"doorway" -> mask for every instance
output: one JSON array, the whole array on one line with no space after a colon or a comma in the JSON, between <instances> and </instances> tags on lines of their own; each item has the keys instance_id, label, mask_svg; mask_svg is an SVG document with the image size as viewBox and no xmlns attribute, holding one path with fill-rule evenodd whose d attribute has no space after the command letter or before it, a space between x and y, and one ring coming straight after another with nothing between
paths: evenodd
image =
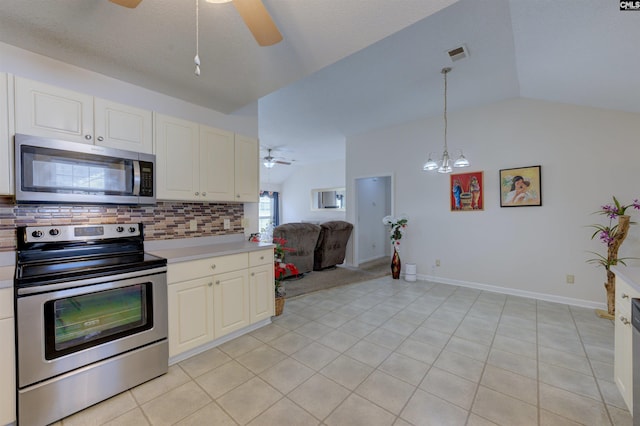
<instances>
[{"instance_id":1,"label":"doorway","mask_svg":"<svg viewBox=\"0 0 640 426\"><path fill-rule=\"evenodd\" d=\"M388 238L387 230L382 222L383 217L392 214L392 176L391 175L360 178L355 179L356 204L355 253L355 266L367 262L391 256L391 249Z\"/></svg>"}]
</instances>

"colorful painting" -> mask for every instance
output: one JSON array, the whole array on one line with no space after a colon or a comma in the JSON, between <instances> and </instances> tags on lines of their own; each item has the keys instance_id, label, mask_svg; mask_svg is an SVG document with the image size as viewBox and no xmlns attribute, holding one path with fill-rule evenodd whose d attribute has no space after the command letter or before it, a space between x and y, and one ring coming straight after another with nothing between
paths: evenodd
<instances>
[{"instance_id":1,"label":"colorful painting","mask_svg":"<svg viewBox=\"0 0 640 426\"><path fill-rule=\"evenodd\" d=\"M451 188L450 195L450 201L451 211L476 211L484 209L483 198L484 185L483 180L483 171L478 172L474 172L455 174L450 175Z\"/></svg>"},{"instance_id":2,"label":"colorful painting","mask_svg":"<svg viewBox=\"0 0 640 426\"><path fill-rule=\"evenodd\" d=\"M542 206L541 187L541 166L537 166L533 166L500 170L500 181L501 207Z\"/></svg>"}]
</instances>

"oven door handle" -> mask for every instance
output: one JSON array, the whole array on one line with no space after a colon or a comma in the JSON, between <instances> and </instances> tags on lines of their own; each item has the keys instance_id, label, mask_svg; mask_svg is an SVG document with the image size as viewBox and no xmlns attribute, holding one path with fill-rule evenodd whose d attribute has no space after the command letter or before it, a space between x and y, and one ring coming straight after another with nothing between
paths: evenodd
<instances>
[{"instance_id":1,"label":"oven door handle","mask_svg":"<svg viewBox=\"0 0 640 426\"><path fill-rule=\"evenodd\" d=\"M96 284L111 283L122 280L134 278L140 278L151 275L166 273L168 267L164 266L145 270L98 277L96 278L82 279L53 284L39 285L15 289L18 297L38 294L48 292L64 290Z\"/></svg>"}]
</instances>

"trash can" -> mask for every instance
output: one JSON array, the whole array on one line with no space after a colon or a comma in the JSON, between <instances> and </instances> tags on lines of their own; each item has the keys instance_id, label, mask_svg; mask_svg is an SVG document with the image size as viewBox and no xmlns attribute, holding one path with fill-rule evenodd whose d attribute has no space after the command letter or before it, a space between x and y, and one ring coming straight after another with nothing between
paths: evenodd
<instances>
[{"instance_id":1,"label":"trash can","mask_svg":"<svg viewBox=\"0 0 640 426\"><path fill-rule=\"evenodd\" d=\"M411 263L407 263L406 265L405 263L405 278L404 276L405 281L412 282L416 281L416 264Z\"/></svg>"}]
</instances>

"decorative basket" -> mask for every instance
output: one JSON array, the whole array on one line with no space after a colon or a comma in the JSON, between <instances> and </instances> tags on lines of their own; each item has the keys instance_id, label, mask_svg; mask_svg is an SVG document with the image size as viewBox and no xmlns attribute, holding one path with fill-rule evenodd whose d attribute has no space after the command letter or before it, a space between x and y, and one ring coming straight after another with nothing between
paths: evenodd
<instances>
[{"instance_id":1,"label":"decorative basket","mask_svg":"<svg viewBox=\"0 0 640 426\"><path fill-rule=\"evenodd\" d=\"M275 316L278 316L282 314L283 312L284 305L285 301L285 298L283 297L276 297L275 300Z\"/></svg>"}]
</instances>

